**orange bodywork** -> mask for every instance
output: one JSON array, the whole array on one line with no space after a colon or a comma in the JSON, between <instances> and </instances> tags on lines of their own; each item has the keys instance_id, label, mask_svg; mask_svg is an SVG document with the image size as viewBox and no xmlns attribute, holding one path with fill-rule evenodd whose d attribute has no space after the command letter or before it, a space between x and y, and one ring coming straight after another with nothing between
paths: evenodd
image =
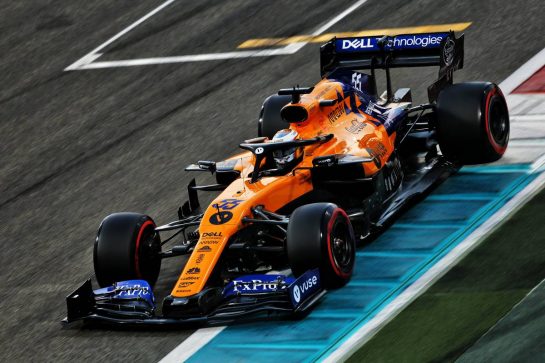
<instances>
[{"instance_id":1,"label":"orange bodywork","mask_svg":"<svg viewBox=\"0 0 545 363\"><path fill-rule=\"evenodd\" d=\"M253 217L251 208L261 204L268 211L276 211L292 201L313 190L311 172L307 169L301 169L283 176L264 177L252 184L248 176L253 170L254 155L250 152L245 152L230 159L238 161L235 168L241 172L241 177L230 184L210 205L205 212L199 227L200 238L171 293L172 297L186 297L199 293L204 288L231 236L248 224L242 223L242 217ZM350 106L348 97L343 97L343 85L339 82L324 79L318 83L310 94L303 95L296 106L304 107L308 113L308 118L300 124L285 124L298 132L302 139L312 138L320 135L333 134L334 138L325 143L307 146L304 151L304 157L298 167L312 167L312 161L315 157L333 154L344 154L372 158L373 162L361 163L367 177L377 173L387 161L394 150L395 132L389 136L382 123L367 114L345 112ZM323 107L319 105L319 100L339 100L335 105ZM356 98L356 107L362 103Z\"/></svg>"}]
</instances>

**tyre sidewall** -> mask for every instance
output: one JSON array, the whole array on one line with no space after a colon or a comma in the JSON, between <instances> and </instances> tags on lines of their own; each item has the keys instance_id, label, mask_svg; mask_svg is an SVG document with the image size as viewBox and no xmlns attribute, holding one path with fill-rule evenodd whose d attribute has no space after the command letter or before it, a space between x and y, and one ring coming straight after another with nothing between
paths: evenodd
<instances>
[{"instance_id":1,"label":"tyre sidewall","mask_svg":"<svg viewBox=\"0 0 545 363\"><path fill-rule=\"evenodd\" d=\"M442 152L449 160L465 164L489 163L498 160L504 154L509 138L509 121L506 101L498 86L489 82L470 82L452 85L442 90L438 97L437 108L437 129L440 147ZM507 136L500 145L491 135L490 122L490 112L493 104L499 105L507 121Z\"/></svg>"},{"instance_id":2,"label":"tyre sidewall","mask_svg":"<svg viewBox=\"0 0 545 363\"><path fill-rule=\"evenodd\" d=\"M160 267L160 259L154 262L153 266L143 266L147 257L142 255L143 250L142 245L146 239L155 227L154 221L148 216L135 213L116 213L105 218L100 225L94 245L94 262L95 274L100 287L108 286L117 281L136 279L146 279L152 286L156 281ZM161 242L157 234L153 242L154 247Z\"/></svg>"},{"instance_id":3,"label":"tyre sidewall","mask_svg":"<svg viewBox=\"0 0 545 363\"><path fill-rule=\"evenodd\" d=\"M264 101L258 122L258 137L267 137L271 140L276 133L276 132L289 127L289 124L281 118L280 112L283 107L290 102L291 98L290 96L282 95L271 95Z\"/></svg>"},{"instance_id":4,"label":"tyre sidewall","mask_svg":"<svg viewBox=\"0 0 545 363\"><path fill-rule=\"evenodd\" d=\"M351 277L355 260L355 241L354 232L349 219L344 210L331 203L314 203L297 208L292 214L288 228L288 240L287 245L288 259L294 275L298 276L311 269L318 268L325 286L329 288L339 287L345 284ZM333 256L331 233L337 223L344 223L351 248L351 256L349 268L342 272L335 263Z\"/></svg>"},{"instance_id":5,"label":"tyre sidewall","mask_svg":"<svg viewBox=\"0 0 545 363\"><path fill-rule=\"evenodd\" d=\"M322 255L328 259L327 263L322 263L322 268L328 270L327 275L331 276L330 281L332 286L342 285L351 278L352 273L355 260L355 239L354 232L349 219L346 213L343 209L336 207L323 216L322 220L323 226L323 230L327 232L322 234L321 249L322 247ZM349 239L353 242L351 247L352 259L351 258L352 264L343 270L336 264L333 254L333 244L332 235L333 229L340 223L346 225L345 233L347 233ZM332 215L328 218L328 214Z\"/></svg>"}]
</instances>

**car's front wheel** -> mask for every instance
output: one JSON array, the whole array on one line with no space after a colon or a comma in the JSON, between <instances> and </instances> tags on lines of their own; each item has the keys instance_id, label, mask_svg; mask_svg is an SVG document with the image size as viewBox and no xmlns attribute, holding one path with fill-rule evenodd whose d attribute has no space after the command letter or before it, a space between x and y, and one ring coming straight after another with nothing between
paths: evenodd
<instances>
[{"instance_id":1,"label":"car's front wheel","mask_svg":"<svg viewBox=\"0 0 545 363\"><path fill-rule=\"evenodd\" d=\"M102 287L109 286L115 282L134 279L145 279L151 286L155 283L159 275L161 264L161 243L159 234L155 232L156 223L148 216L135 213L115 213L105 218L100 225L94 245L94 265L95 273L98 283Z\"/></svg>"},{"instance_id":2,"label":"car's front wheel","mask_svg":"<svg viewBox=\"0 0 545 363\"><path fill-rule=\"evenodd\" d=\"M290 217L287 232L287 251L289 263L294 275L298 276L311 269L318 268L325 287L339 287L347 283L351 279L355 261L355 237L353 228L345 211L332 203L313 203L296 208Z\"/></svg>"}]
</instances>

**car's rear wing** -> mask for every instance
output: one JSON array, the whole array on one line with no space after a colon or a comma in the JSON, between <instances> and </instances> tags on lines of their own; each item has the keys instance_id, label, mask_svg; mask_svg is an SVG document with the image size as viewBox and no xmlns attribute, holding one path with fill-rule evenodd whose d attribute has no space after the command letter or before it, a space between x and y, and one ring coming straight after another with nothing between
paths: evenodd
<instances>
[{"instance_id":1,"label":"car's rear wing","mask_svg":"<svg viewBox=\"0 0 545 363\"><path fill-rule=\"evenodd\" d=\"M463 68L464 52L464 35L456 38L453 32L440 32L436 33L410 34L391 36L374 36L343 38L334 38L322 45L320 51L321 55L320 64L322 78L330 72L339 68L358 70L371 69L385 69L405 67L439 66L439 79L431 86L440 89L444 84L452 82L452 71Z\"/></svg>"},{"instance_id":2,"label":"car's rear wing","mask_svg":"<svg viewBox=\"0 0 545 363\"><path fill-rule=\"evenodd\" d=\"M392 36L376 36L345 38L334 38L321 47L321 69L322 75L336 68L345 68L362 69L405 67L426 66L438 66L445 68L461 69L463 65L463 35L458 38L455 37L453 32L443 32L439 33L411 34Z\"/></svg>"}]
</instances>

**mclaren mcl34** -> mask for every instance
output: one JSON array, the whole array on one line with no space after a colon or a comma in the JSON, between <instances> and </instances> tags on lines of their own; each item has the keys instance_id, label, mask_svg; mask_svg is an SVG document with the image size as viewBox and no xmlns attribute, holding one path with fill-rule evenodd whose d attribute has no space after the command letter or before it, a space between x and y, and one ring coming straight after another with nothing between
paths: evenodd
<instances>
[{"instance_id":1,"label":"mclaren mcl34","mask_svg":"<svg viewBox=\"0 0 545 363\"><path fill-rule=\"evenodd\" d=\"M488 82L453 83L453 72L463 67L463 34L435 33L333 39L320 47L321 80L313 87L284 89L264 100L257 128L257 137L240 143L241 153L222 161L200 161L185 168L190 172L212 172L217 182L210 185L197 185L194 178L188 187L189 200L179 208L177 220L158 227L150 216L134 213L117 213L107 216L100 225L94 246L94 271L100 288L94 290L89 279L67 297L67 322L78 320L116 324L157 325L230 322L245 316L276 313L303 315L330 289L339 288L350 280L354 268L356 244L369 239L389 224L396 215L464 165L495 162L505 153L509 137L509 117L505 98L496 84ZM438 78L428 88L428 103L413 106L410 88L391 90L390 68L439 66ZM162 259L186 255L187 260L178 279L158 310L152 288L158 279ZM197 192L215 191L220 193L204 210L200 208ZM375 75L378 70L385 73L386 91L378 96ZM163 248L166 242L174 243L167 249Z\"/></svg>"}]
</instances>

